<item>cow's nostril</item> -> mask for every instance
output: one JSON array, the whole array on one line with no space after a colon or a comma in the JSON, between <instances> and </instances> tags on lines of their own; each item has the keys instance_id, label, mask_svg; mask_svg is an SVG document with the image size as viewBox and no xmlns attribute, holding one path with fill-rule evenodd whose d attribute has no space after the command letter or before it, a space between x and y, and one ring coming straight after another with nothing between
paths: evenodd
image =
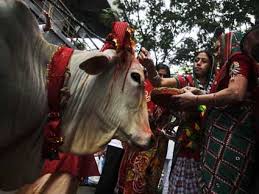
<instances>
[{"instance_id":1,"label":"cow's nostril","mask_svg":"<svg viewBox=\"0 0 259 194\"><path fill-rule=\"evenodd\" d=\"M131 73L131 77L134 81L139 83L140 85L141 81L141 78L139 73L133 72Z\"/></svg>"}]
</instances>

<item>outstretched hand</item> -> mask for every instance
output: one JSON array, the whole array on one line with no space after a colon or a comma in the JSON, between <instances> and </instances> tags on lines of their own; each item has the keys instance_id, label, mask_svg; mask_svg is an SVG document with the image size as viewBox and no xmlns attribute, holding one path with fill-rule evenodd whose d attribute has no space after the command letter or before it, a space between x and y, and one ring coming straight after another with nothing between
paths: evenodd
<instances>
[{"instance_id":1,"label":"outstretched hand","mask_svg":"<svg viewBox=\"0 0 259 194\"><path fill-rule=\"evenodd\" d=\"M44 28L43 27L44 32L46 32L50 30L51 28L51 24L50 17L48 13L47 11L46 13L45 9L43 12L45 17L45 21L46 19L45 23L46 21Z\"/></svg>"},{"instance_id":2,"label":"outstretched hand","mask_svg":"<svg viewBox=\"0 0 259 194\"><path fill-rule=\"evenodd\" d=\"M183 88L184 92L183 94L178 95L174 95L171 97L172 101L171 102L172 106L178 108L176 109L180 109L184 110L190 108L192 108L197 105L196 102L196 95L195 95L191 92L190 88L186 89L188 88Z\"/></svg>"},{"instance_id":3,"label":"outstretched hand","mask_svg":"<svg viewBox=\"0 0 259 194\"><path fill-rule=\"evenodd\" d=\"M205 91L199 89L195 87L187 86L183 88L185 91L189 91L196 95L200 95L205 94Z\"/></svg>"},{"instance_id":4,"label":"outstretched hand","mask_svg":"<svg viewBox=\"0 0 259 194\"><path fill-rule=\"evenodd\" d=\"M153 66L154 66L154 63L150 55L149 51L148 51L143 47L142 47L138 56L138 59L141 64L146 68L148 69Z\"/></svg>"}]
</instances>

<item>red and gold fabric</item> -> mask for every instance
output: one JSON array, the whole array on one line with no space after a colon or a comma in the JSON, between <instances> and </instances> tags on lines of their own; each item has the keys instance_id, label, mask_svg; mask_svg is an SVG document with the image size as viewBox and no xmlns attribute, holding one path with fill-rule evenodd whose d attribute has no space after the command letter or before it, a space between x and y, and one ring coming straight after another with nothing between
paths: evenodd
<instances>
[{"instance_id":1,"label":"red and gold fabric","mask_svg":"<svg viewBox=\"0 0 259 194\"><path fill-rule=\"evenodd\" d=\"M44 127L44 134L43 157L45 158L54 159L58 159L58 150L59 146L63 144L63 138L60 133L61 115L60 113L61 109L60 103L61 99L61 92L60 92L63 87L65 77L65 73L67 69L68 62L73 52L73 49L65 47L60 47L53 56L51 61L48 65L48 77L47 81L48 97L48 108L49 106L48 120Z\"/></svg>"},{"instance_id":2,"label":"red and gold fabric","mask_svg":"<svg viewBox=\"0 0 259 194\"><path fill-rule=\"evenodd\" d=\"M62 153L58 151L59 147L62 143L63 138L60 133L60 126L62 119L60 115L61 107L61 90L63 87L65 77L65 73L68 69L67 70L67 66L72 55L73 49L65 47L61 47L53 56L51 62L48 67L48 95L49 115L49 119L47 123L44 128L44 144L43 155L47 158L44 163L42 171L42 175L49 173L55 173L59 172L64 173L68 173L78 178L90 176L98 176L99 172L93 155L76 156L72 154L66 153Z\"/></svg>"},{"instance_id":3,"label":"red and gold fabric","mask_svg":"<svg viewBox=\"0 0 259 194\"><path fill-rule=\"evenodd\" d=\"M167 139L161 136L157 137L155 145L150 149L146 151L135 151L131 148L126 145L125 150L119 173L118 186L120 192L124 194L157 194L157 188L161 175L163 168L165 158L166 154L167 143Z\"/></svg>"},{"instance_id":4,"label":"red and gold fabric","mask_svg":"<svg viewBox=\"0 0 259 194\"><path fill-rule=\"evenodd\" d=\"M86 177L93 176L98 176L100 175L98 169L95 159L93 154L88 154L81 156L77 156L73 154L67 153L63 153L59 152L59 159L57 160L46 160L43 167L42 171L42 175L49 173L58 173L56 172L63 173L68 173L75 177L78 177L79 180Z\"/></svg>"},{"instance_id":5,"label":"red and gold fabric","mask_svg":"<svg viewBox=\"0 0 259 194\"><path fill-rule=\"evenodd\" d=\"M157 128L153 121L158 114L160 115L162 111L158 109L151 100L150 93L153 87L150 82L146 80L145 85L147 102L151 127L155 136L155 143L150 150L144 151L135 150L126 145L124 146L125 150L120 169L118 183L119 193L126 194L157 194L157 188L161 175L163 168L164 162L166 155L168 140L158 132Z\"/></svg>"},{"instance_id":6,"label":"red and gold fabric","mask_svg":"<svg viewBox=\"0 0 259 194\"><path fill-rule=\"evenodd\" d=\"M101 47L101 51L103 51L107 49L114 49L118 52L124 51L126 50L131 52L134 53L136 44L134 36L134 29L130 27L130 25L126 22L113 22L112 27L112 31L106 38L106 40L102 48Z\"/></svg>"}]
</instances>

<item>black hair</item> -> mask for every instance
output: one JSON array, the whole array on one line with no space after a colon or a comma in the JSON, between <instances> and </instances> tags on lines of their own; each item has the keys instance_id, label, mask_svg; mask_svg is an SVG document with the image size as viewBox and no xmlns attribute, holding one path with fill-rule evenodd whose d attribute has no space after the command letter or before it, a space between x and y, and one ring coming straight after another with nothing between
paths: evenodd
<instances>
[{"instance_id":1,"label":"black hair","mask_svg":"<svg viewBox=\"0 0 259 194\"><path fill-rule=\"evenodd\" d=\"M201 53L206 53L207 57L208 56L210 67L207 77L208 83L209 85L209 82L214 75L215 75L216 71L216 66L213 55L208 51L206 50L203 50L199 51L195 53L195 57ZM195 76L194 73L193 75Z\"/></svg>"},{"instance_id":2,"label":"black hair","mask_svg":"<svg viewBox=\"0 0 259 194\"><path fill-rule=\"evenodd\" d=\"M201 53L206 53L206 55L207 55L209 60L209 64L212 66L214 62L214 60L213 56L209 51L205 50L200 50L202 51L199 51L195 53L195 57L196 57Z\"/></svg>"},{"instance_id":3,"label":"black hair","mask_svg":"<svg viewBox=\"0 0 259 194\"><path fill-rule=\"evenodd\" d=\"M220 27L216 27L214 31L214 37L213 35L214 39L218 39L220 35L221 35L225 32L224 28L223 28L219 26Z\"/></svg>"},{"instance_id":4,"label":"black hair","mask_svg":"<svg viewBox=\"0 0 259 194\"><path fill-rule=\"evenodd\" d=\"M159 71L160 69L164 69L166 72L166 76L169 77L171 76L170 71L170 69L167 65L163 64L159 64L156 66L156 70Z\"/></svg>"}]
</instances>

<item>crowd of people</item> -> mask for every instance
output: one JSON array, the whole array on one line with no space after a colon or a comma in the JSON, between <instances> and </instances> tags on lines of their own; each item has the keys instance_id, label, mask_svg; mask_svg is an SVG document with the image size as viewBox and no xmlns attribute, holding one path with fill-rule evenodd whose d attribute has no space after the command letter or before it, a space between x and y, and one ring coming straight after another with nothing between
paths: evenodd
<instances>
[{"instance_id":1,"label":"crowd of people","mask_svg":"<svg viewBox=\"0 0 259 194\"><path fill-rule=\"evenodd\" d=\"M258 62L256 58L259 52L251 57L247 52L241 50L241 40L249 36L238 32L231 32L225 33L222 29L215 32L213 54L208 51L198 51L194 57L193 71L192 75L175 75L171 78L167 68L160 70L160 65L156 67L148 51L143 47L138 57L140 62L145 68L147 76L146 85L147 100L150 120L156 139L155 145L147 151L136 151L128 146L124 146L125 152L121 162L118 174L117 193L122 194L143 194L162 193L158 186L162 173L167 147L168 139L159 132L159 117L166 116L165 109L155 105L150 100L150 93L153 87L160 87L183 88L184 94L172 96L167 108L172 112L181 112L181 120L176 135L172 165L170 170L169 187L164 193L174 194L219 193L258 193L258 175L256 163L256 154L258 157L258 123L256 119L258 115Z\"/></svg>"},{"instance_id":2,"label":"crowd of people","mask_svg":"<svg viewBox=\"0 0 259 194\"><path fill-rule=\"evenodd\" d=\"M124 143L114 139L108 146L106 152L106 158L100 180L96 188L96 194L154 194L158 193L169 194L197 194L202 193L206 194L215 193L221 194L238 193L258 193L258 167L256 163L258 159L258 118L259 88L258 84L259 66L258 58L259 54L258 45L253 48L253 55L247 52L242 44L252 31L259 28L259 24L245 35L238 32L230 32L226 33L222 30L216 32L214 37L213 54L206 50L198 51L195 55L193 66L193 71L191 75L175 75L171 77L169 67L163 64L155 66L148 50L142 48L138 58L145 69L146 78L145 83L146 96L150 123L156 140L151 149L143 151L135 149ZM153 103L150 96L151 90L156 87L165 87L183 89L184 93L172 96L167 107L161 107ZM168 138L160 131L166 120L167 123L170 115L177 112L181 117L173 147L168 142ZM172 165L165 165L166 157L168 151L173 153ZM169 181L163 178L167 171L170 172ZM161 183L166 188L161 190ZM169 186L167 190L166 181Z\"/></svg>"}]
</instances>

